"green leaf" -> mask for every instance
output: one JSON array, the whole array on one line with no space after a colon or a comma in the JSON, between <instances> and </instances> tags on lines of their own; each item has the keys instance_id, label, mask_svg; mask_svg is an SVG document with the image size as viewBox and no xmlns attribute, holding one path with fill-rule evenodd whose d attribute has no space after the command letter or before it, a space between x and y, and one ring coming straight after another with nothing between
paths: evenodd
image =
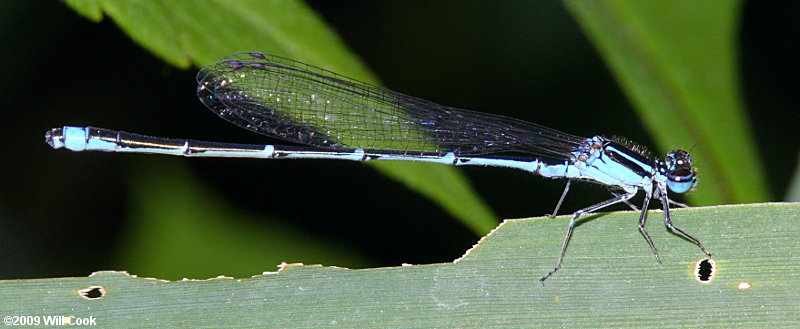
<instances>
[{"instance_id":1,"label":"green leaf","mask_svg":"<svg viewBox=\"0 0 800 329\"><path fill-rule=\"evenodd\" d=\"M110 17L134 40L173 65L187 69L191 64L204 65L211 63L228 54L243 51L257 51L286 56L370 83L379 83L377 79L315 12L301 1L270 0L216 1L189 0L185 1L104 1L102 10ZM455 168L439 168L434 164L412 165L374 165L380 171L395 179L401 177L404 184L436 202L479 234L484 234L497 223L497 218L474 190L470 188L464 175ZM73 8L82 6L78 0L66 0ZM445 186L461 188L457 193L444 189ZM429 172L438 172L442 175L432 176ZM468 208L475 211L463 211Z\"/></svg>"},{"instance_id":2,"label":"green leaf","mask_svg":"<svg viewBox=\"0 0 800 329\"><path fill-rule=\"evenodd\" d=\"M792 202L800 202L800 164L796 168L794 175L793 173L793 178L788 189L785 201ZM798 162L800 162L800 153L798 156Z\"/></svg>"},{"instance_id":3,"label":"green leaf","mask_svg":"<svg viewBox=\"0 0 800 329\"><path fill-rule=\"evenodd\" d=\"M101 327L309 327L330 326L353 327L610 327L797 327L800 301L800 265L795 256L799 254L800 203L779 203L683 209L673 211L675 224L701 239L714 254L715 276L707 283L700 283L694 273L696 264L704 256L694 244L671 233L659 222L661 212L651 211L649 230L662 253L663 265L656 262L636 226L637 212L622 212L590 217L580 223L569 246L564 267L542 286L537 279L554 265L568 218L537 218L506 221L455 263L356 270L333 267L285 265L279 273L259 275L252 278L170 282L139 278L112 272L97 273L87 278L0 281L0 313L7 315L65 315L80 318L94 316ZM80 297L79 290L93 286L103 287L105 296L91 300Z\"/></svg>"},{"instance_id":4,"label":"green leaf","mask_svg":"<svg viewBox=\"0 0 800 329\"><path fill-rule=\"evenodd\" d=\"M260 272L282 262L323 262L355 267L369 266L372 262L340 241L333 241L311 236L278 220L248 213L230 206L220 197L194 177L175 159L164 159L157 164L150 162L140 165L131 176L132 207L126 237L117 250L119 266L144 276L156 276L167 279L178 279L186 277L245 276Z\"/></svg>"},{"instance_id":5,"label":"green leaf","mask_svg":"<svg viewBox=\"0 0 800 329\"><path fill-rule=\"evenodd\" d=\"M65 0L64 2L71 8L82 15L94 22L99 22L102 20L103 14L101 5L100 0L85 0L81 1L75 0Z\"/></svg>"},{"instance_id":6,"label":"green leaf","mask_svg":"<svg viewBox=\"0 0 800 329\"><path fill-rule=\"evenodd\" d=\"M743 107L737 72L737 48L740 1L719 0L713 1L699 1L687 0L665 1L566 0L564 2L606 61L661 149L665 151L676 147L690 148L701 178L697 191L689 196L696 204L708 204L763 201L770 198L761 164Z\"/></svg>"},{"instance_id":7,"label":"green leaf","mask_svg":"<svg viewBox=\"0 0 800 329\"><path fill-rule=\"evenodd\" d=\"M482 232L486 233L496 226L495 216L485 205L475 198L477 193L462 174L445 165L432 165L418 162L412 163L384 162L379 163L375 162L375 166L388 176L406 185L411 189L431 198L435 198L440 202L447 205L444 209L454 217L459 219L475 232ZM429 182L438 182L433 185Z\"/></svg>"}]
</instances>

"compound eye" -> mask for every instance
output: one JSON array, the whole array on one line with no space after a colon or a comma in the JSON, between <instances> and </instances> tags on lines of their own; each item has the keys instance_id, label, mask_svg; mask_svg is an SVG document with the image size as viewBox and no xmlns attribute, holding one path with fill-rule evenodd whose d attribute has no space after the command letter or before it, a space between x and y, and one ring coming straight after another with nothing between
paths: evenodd
<instances>
[{"instance_id":1,"label":"compound eye","mask_svg":"<svg viewBox=\"0 0 800 329\"><path fill-rule=\"evenodd\" d=\"M671 181L678 182L683 182L695 179L694 178L694 173L690 169L684 168L679 168L671 171L667 174L667 178Z\"/></svg>"},{"instance_id":2,"label":"compound eye","mask_svg":"<svg viewBox=\"0 0 800 329\"><path fill-rule=\"evenodd\" d=\"M667 174L667 184L668 188L674 192L679 193L684 193L688 191L697 184L697 180L695 174L691 169L681 168L672 171Z\"/></svg>"}]
</instances>

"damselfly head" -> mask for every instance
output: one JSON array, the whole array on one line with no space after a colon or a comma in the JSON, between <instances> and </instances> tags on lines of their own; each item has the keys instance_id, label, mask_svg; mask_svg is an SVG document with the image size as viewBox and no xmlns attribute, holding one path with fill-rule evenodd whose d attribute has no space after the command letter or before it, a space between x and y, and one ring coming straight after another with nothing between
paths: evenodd
<instances>
[{"instance_id":1,"label":"damselfly head","mask_svg":"<svg viewBox=\"0 0 800 329\"><path fill-rule=\"evenodd\" d=\"M696 170L692 165L692 160L688 152L681 150L674 150L667 154L665 161L665 165L667 181L667 185L672 192L680 193L684 193L694 188L697 184L697 175Z\"/></svg>"}]
</instances>

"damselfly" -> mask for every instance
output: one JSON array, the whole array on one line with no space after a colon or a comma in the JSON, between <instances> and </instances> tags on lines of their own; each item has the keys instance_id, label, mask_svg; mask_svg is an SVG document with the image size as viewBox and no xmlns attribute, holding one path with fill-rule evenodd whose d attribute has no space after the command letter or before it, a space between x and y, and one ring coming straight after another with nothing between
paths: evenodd
<instances>
[{"instance_id":1,"label":"damselfly","mask_svg":"<svg viewBox=\"0 0 800 329\"><path fill-rule=\"evenodd\" d=\"M206 106L222 118L240 127L265 135L307 146L237 144L153 137L93 127L70 127L54 128L46 132L46 141L54 148L65 148L75 151L131 152L203 157L233 157L279 159L336 159L356 161L418 161L460 166L493 166L519 169L552 178L567 178L567 184L552 215L556 214L566 195L572 180L586 180L617 189L613 198L573 212L555 267L541 278L542 282L560 268L577 218L614 204L625 203L637 210L628 200L644 190L644 202L640 210L638 227L660 263L659 253L644 225L649 203L653 197L661 202L667 227L693 242L706 254L711 255L698 240L673 225L669 210L671 205L685 206L668 198L668 190L677 193L687 192L697 184L696 172L688 152L679 150L670 151L662 161L648 158L641 149L628 143L600 136L584 138L513 118L452 108L365 83L316 67L276 56L253 52L233 54L201 69L197 76L197 95ZM497 155L508 153L524 154L528 156Z\"/></svg>"}]
</instances>

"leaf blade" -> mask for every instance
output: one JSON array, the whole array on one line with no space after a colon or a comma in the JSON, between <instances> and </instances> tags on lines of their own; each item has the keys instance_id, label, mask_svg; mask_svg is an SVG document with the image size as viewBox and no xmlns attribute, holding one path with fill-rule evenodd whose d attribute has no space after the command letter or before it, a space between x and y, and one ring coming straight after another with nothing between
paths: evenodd
<instances>
[{"instance_id":1,"label":"leaf blade","mask_svg":"<svg viewBox=\"0 0 800 329\"><path fill-rule=\"evenodd\" d=\"M285 266L279 274L258 275L250 279L165 282L131 277L118 273L100 273L87 278L0 281L0 311L9 314L27 314L34 309L80 317L93 316L109 327L174 326L217 326L221 325L286 327L325 326L392 327L458 327L467 322L477 327L552 327L556 326L613 327L695 326L699 323L709 327L795 327L800 296L800 262L796 261L800 246L795 239L800 233L800 203L771 203L679 209L672 212L677 225L700 238L715 253L716 277L709 283L703 284L694 279L694 262L705 258L693 244L667 232L663 225L648 227L662 253L664 264L657 264L635 225L637 212L616 212L581 222L570 245L564 267L542 287L537 278L554 264L568 218L538 218L506 221L457 262L450 263L357 270L316 266ZM75 292L90 285L102 285L110 294L101 300L83 300ZM740 283L750 283L750 289L740 289Z\"/></svg>"}]
</instances>

